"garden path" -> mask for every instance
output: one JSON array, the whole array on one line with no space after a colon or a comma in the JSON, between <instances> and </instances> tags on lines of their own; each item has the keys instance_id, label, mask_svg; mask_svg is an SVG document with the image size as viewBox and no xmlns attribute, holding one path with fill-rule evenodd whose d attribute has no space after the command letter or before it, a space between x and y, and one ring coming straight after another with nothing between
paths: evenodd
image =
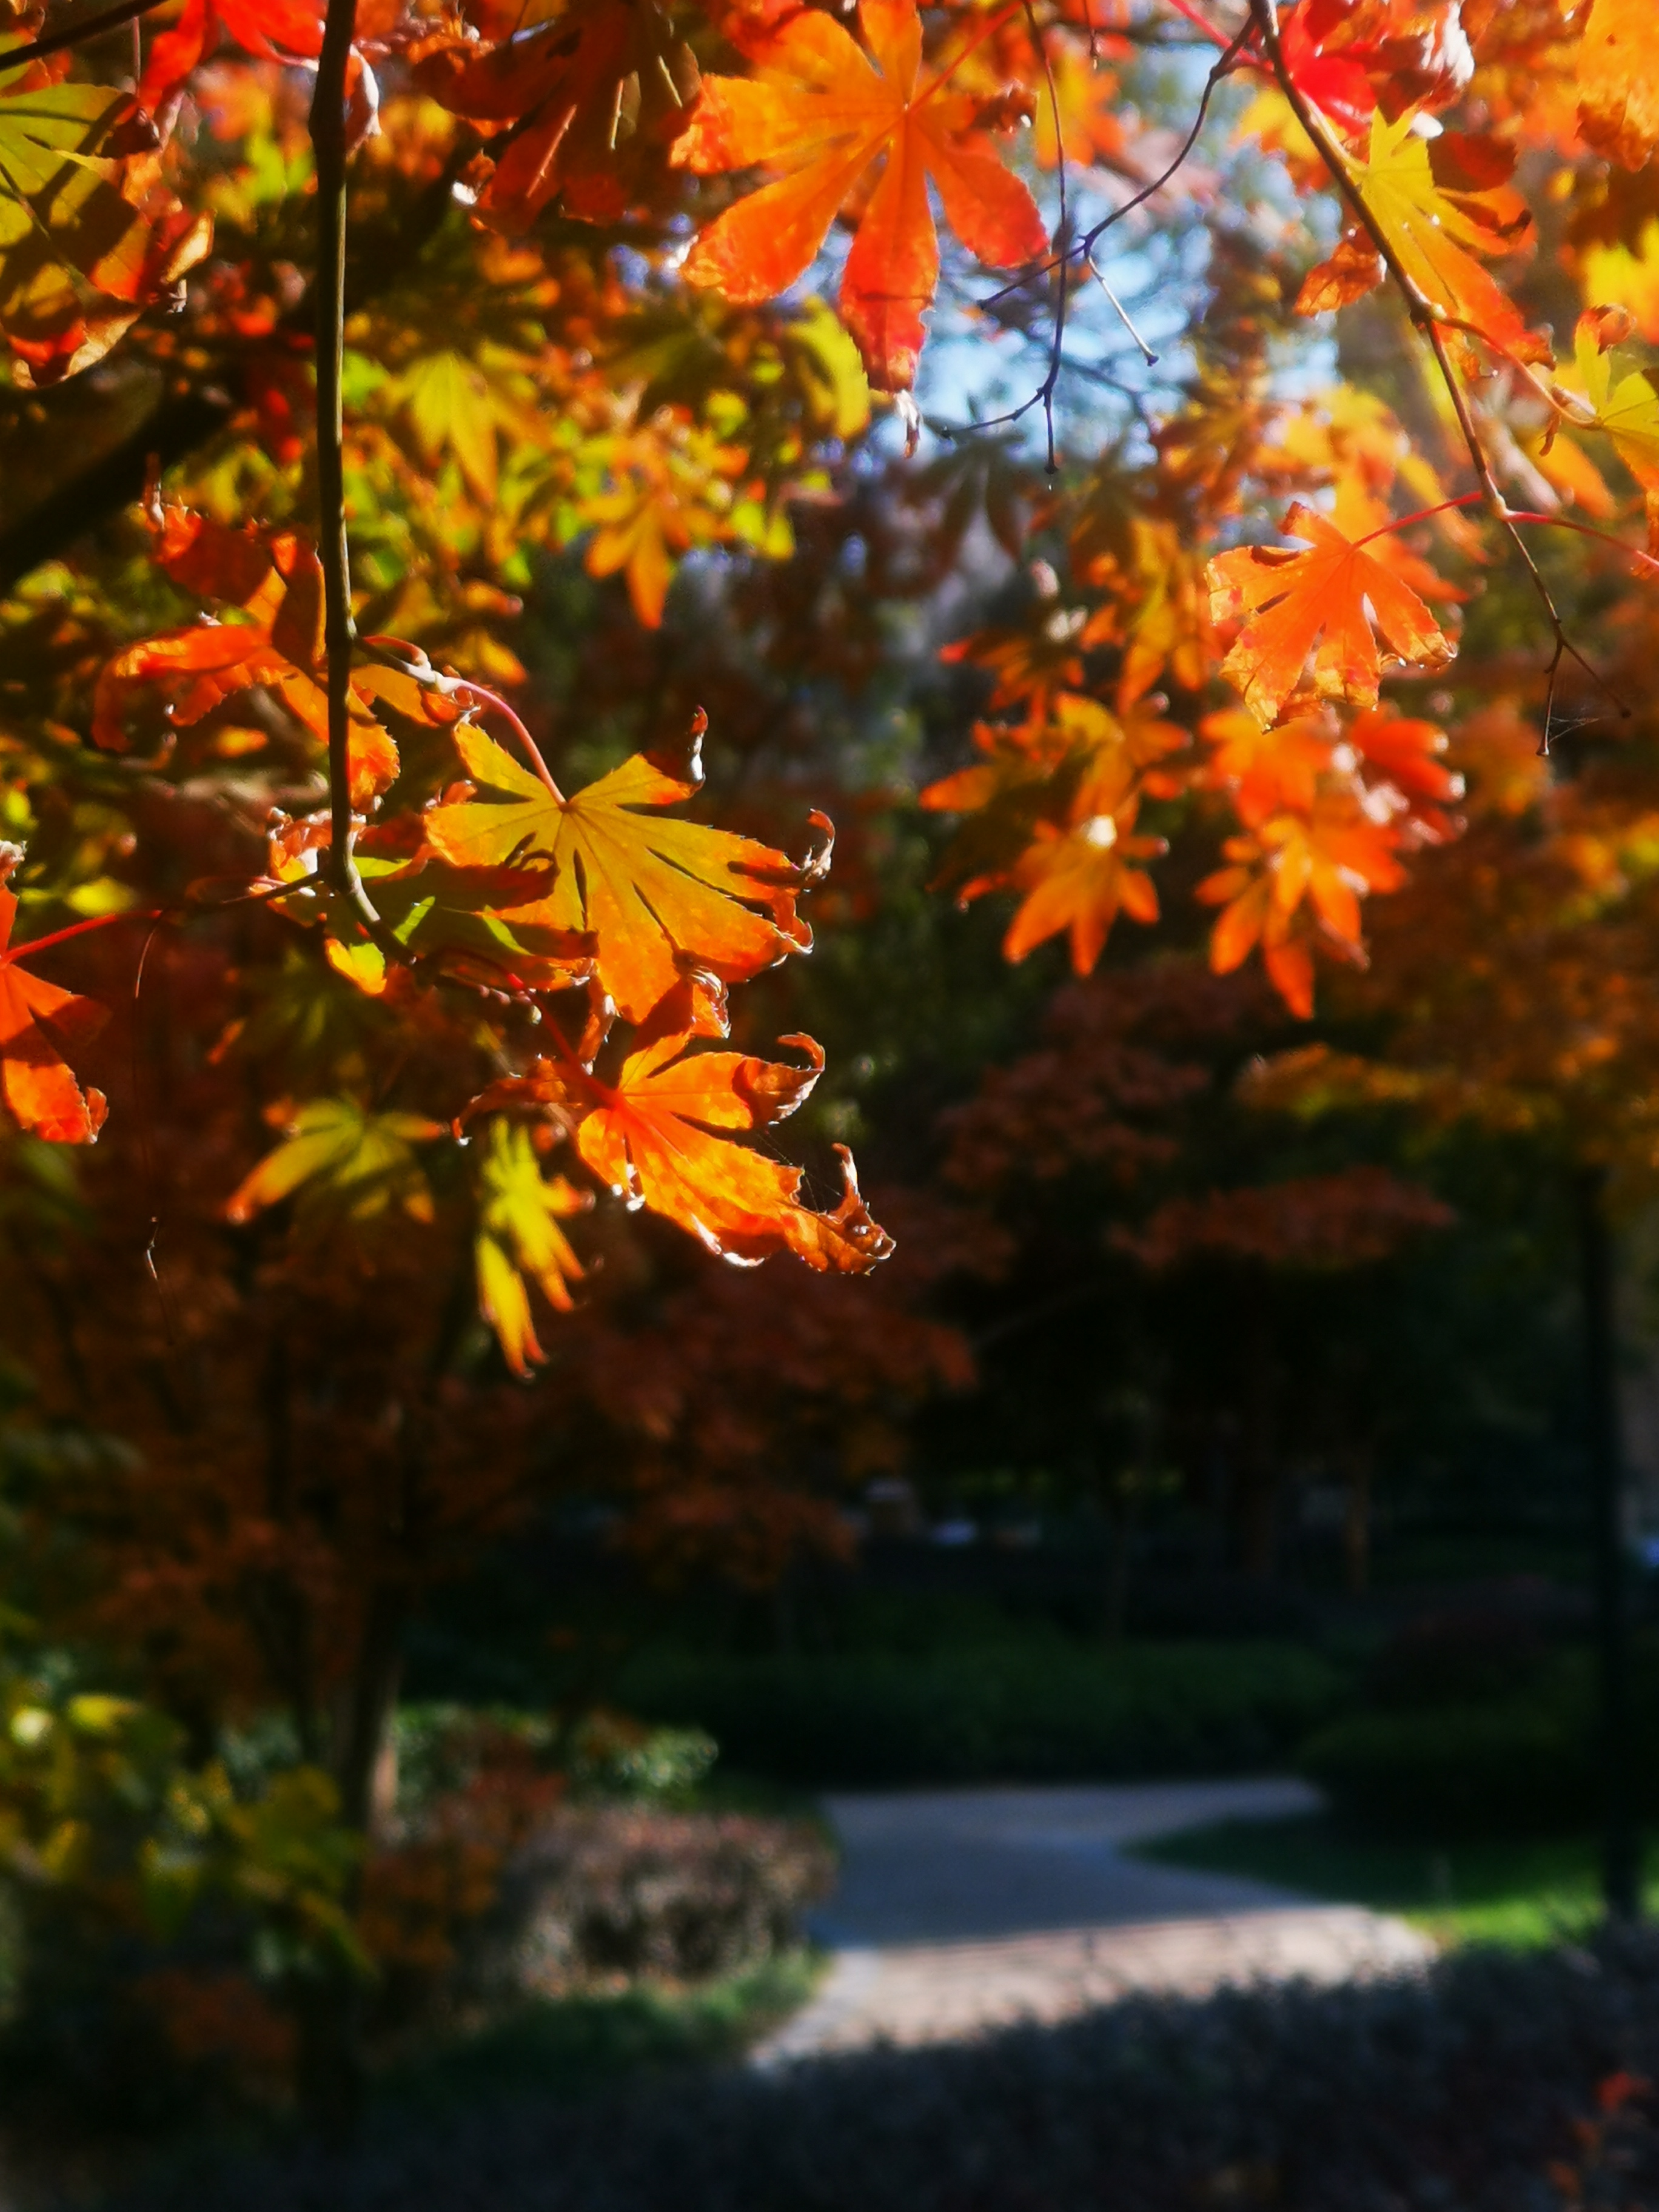
<instances>
[{"instance_id":1,"label":"garden path","mask_svg":"<svg viewBox=\"0 0 1659 2212\"><path fill-rule=\"evenodd\" d=\"M1050 2023L1136 1991L1200 1996L1223 1985L1299 1978L1323 1983L1415 1970L1433 1954L1430 1941L1402 1922L1354 1906L1322 1903L1259 1882L1146 1863L1124 1856L1124 1845L1219 1820L1275 1817L1317 1808L1317 1794L1293 1778L830 1796L824 1805L844 1847L840 1887L811 1927L834 1957L815 1998L753 2054L761 2066L882 2042L914 2045L950 2040L1024 2020Z\"/></svg>"}]
</instances>

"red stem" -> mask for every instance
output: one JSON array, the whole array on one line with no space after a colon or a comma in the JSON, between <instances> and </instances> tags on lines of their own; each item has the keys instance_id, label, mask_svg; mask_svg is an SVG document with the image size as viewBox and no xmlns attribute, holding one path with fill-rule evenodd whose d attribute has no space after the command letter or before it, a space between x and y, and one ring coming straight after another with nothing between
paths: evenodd
<instances>
[{"instance_id":1,"label":"red stem","mask_svg":"<svg viewBox=\"0 0 1659 2212\"><path fill-rule=\"evenodd\" d=\"M9 948L0 954L0 966L112 924L131 921L158 921L167 917L169 908L125 909L94 917Z\"/></svg>"},{"instance_id":2,"label":"red stem","mask_svg":"<svg viewBox=\"0 0 1659 2212\"><path fill-rule=\"evenodd\" d=\"M1219 48L1224 51L1230 42L1227 37L1204 19L1189 0L1169 0L1169 3L1177 14L1200 31Z\"/></svg>"},{"instance_id":3,"label":"red stem","mask_svg":"<svg viewBox=\"0 0 1659 2212\"><path fill-rule=\"evenodd\" d=\"M1562 515L1533 511L1506 509L1506 519L1512 523L1522 523L1565 528L1607 545L1626 556L1640 568L1659 578L1659 560L1611 534Z\"/></svg>"},{"instance_id":4,"label":"red stem","mask_svg":"<svg viewBox=\"0 0 1659 2212\"><path fill-rule=\"evenodd\" d=\"M504 698L488 688L468 680L457 684L452 696L465 696L477 705L494 709L507 722L527 756L534 771L555 799L562 804L562 796L537 744L524 722Z\"/></svg>"},{"instance_id":5,"label":"red stem","mask_svg":"<svg viewBox=\"0 0 1659 2212\"><path fill-rule=\"evenodd\" d=\"M1483 489L1475 489L1396 520L1390 520L1353 543L1358 546L1364 546L1382 535L1396 532L1449 510L1483 501L1486 496Z\"/></svg>"}]
</instances>

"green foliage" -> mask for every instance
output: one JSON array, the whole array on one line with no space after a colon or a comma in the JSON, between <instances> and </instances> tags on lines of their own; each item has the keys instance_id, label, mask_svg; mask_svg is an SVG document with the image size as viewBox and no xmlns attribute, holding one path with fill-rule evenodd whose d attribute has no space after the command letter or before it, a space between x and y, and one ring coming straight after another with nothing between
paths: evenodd
<instances>
[{"instance_id":1,"label":"green foliage","mask_svg":"<svg viewBox=\"0 0 1659 2212\"><path fill-rule=\"evenodd\" d=\"M880 1653L735 1659L643 1655L626 1669L618 1687L632 1706L650 1716L708 1728L731 1766L777 1779L819 1785L864 1785L998 1779L1059 1780L1243 1770L1282 1759L1336 1705L1345 1684L1340 1670L1310 1651L1290 1645L1200 1644L1091 1650L1059 1641L961 1648L912 1658Z\"/></svg>"},{"instance_id":2,"label":"green foliage","mask_svg":"<svg viewBox=\"0 0 1659 2212\"><path fill-rule=\"evenodd\" d=\"M1552 1653L1526 1669L1510 1666L1507 1680L1478 1677L1448 1697L1419 1695L1382 1700L1338 1718L1303 1746L1300 1766L1327 1793L1338 1813L1358 1829L1386 1834L1506 1836L1570 1832L1583 1826L1597 1802L1598 1716L1595 1669L1588 1651ZM1638 1803L1650 1816L1659 1812L1659 1648L1650 1644L1638 1653L1632 1743L1632 1783Z\"/></svg>"},{"instance_id":3,"label":"green foliage","mask_svg":"<svg viewBox=\"0 0 1659 2212\"><path fill-rule=\"evenodd\" d=\"M1406 1916L1445 1944L1475 1942L1530 1949L1587 1935L1601 1914L1600 1839L1586 1832L1546 1838L1452 1837L1416 1841L1366 1835L1326 1815L1314 1815L1275 1820L1223 1822L1134 1846L1133 1855L1163 1864L1248 1877L1306 1893ZM1658 1868L1645 1887L1646 1911L1659 1910Z\"/></svg>"}]
</instances>

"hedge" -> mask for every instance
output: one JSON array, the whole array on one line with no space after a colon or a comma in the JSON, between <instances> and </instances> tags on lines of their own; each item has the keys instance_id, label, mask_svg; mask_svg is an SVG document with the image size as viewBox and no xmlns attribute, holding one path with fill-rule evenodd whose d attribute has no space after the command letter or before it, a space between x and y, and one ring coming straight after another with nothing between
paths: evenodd
<instances>
[{"instance_id":1,"label":"hedge","mask_svg":"<svg viewBox=\"0 0 1659 2212\"><path fill-rule=\"evenodd\" d=\"M1204 2212L1202 2208L1274 2207L1274 2212L1559 2212L1570 2202L1630 2208L1659 2203L1659 2145L1650 2083L1659 2079L1659 1947L1651 1937L1525 1956L1471 1951L1455 1954L1421 1978L1378 1985L1231 1994L1200 2002L1133 2000L1057 2029L1018 2029L970 2045L820 2060L774 2076L694 2075L575 2104L504 2099L448 2120L406 2112L387 2118L358 2153L198 2164L117 2198L107 2212ZM1605 2180L1570 2194L1570 2172L1594 2160Z\"/></svg>"},{"instance_id":2,"label":"hedge","mask_svg":"<svg viewBox=\"0 0 1659 2212\"><path fill-rule=\"evenodd\" d=\"M911 1657L884 1653L725 1659L654 1653L635 1660L617 1686L622 1702L650 1720L704 1727L719 1741L724 1767L789 1783L823 1787L915 1783L1112 1778L1247 1770L1287 1759L1309 1730L1331 1714L1346 1685L1338 1669L1309 1650L1291 1644L1188 1643L1093 1650L1055 1641L1052 1644L991 1645Z\"/></svg>"}]
</instances>

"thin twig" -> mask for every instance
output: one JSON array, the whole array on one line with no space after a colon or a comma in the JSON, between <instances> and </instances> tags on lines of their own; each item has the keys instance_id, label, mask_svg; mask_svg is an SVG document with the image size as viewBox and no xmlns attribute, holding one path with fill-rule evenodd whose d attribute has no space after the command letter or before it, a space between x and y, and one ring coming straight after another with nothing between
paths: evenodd
<instances>
[{"instance_id":1,"label":"thin twig","mask_svg":"<svg viewBox=\"0 0 1659 2212\"><path fill-rule=\"evenodd\" d=\"M1189 158L1207 119L1208 107L1215 88L1237 63L1254 26L1247 21L1207 73L1193 125L1177 153L1164 170L1085 234L1075 246L1068 244L1064 252L1023 272L1020 276L977 302L981 310L994 307L1075 255L1089 258L1096 243L1105 232L1164 188Z\"/></svg>"},{"instance_id":2,"label":"thin twig","mask_svg":"<svg viewBox=\"0 0 1659 2212\"><path fill-rule=\"evenodd\" d=\"M1119 296L1094 259L1092 253L1085 253L1086 265L1131 339L1138 349L1147 367L1156 366L1159 356L1147 343L1127 312Z\"/></svg>"},{"instance_id":3,"label":"thin twig","mask_svg":"<svg viewBox=\"0 0 1659 2212\"><path fill-rule=\"evenodd\" d=\"M1631 710L1568 636L1547 583L1515 525L1515 520L1493 474L1466 393L1447 350L1442 325L1449 320L1425 296L1401 263L1393 243L1369 205L1343 152L1316 106L1308 100L1286 65L1279 30L1275 0L1249 0L1252 20L1277 82L1301 125L1319 152L1331 178L1400 291L1413 323L1430 345L1489 512L1505 532L1540 601L1555 641L1549 665L1545 716L1546 746L1557 675L1564 656L1573 659L1625 717Z\"/></svg>"},{"instance_id":4,"label":"thin twig","mask_svg":"<svg viewBox=\"0 0 1659 2212\"><path fill-rule=\"evenodd\" d=\"M1066 159L1060 110L1053 69L1030 0L1024 0L1024 12L1031 40L1042 66L1055 143L1059 209L1054 243L1059 249L1056 299L1048 366L1038 394L1043 410L1046 437L1046 467L1051 476L1057 468L1054 419L1054 397L1062 362L1067 297L1066 276L1070 224L1067 188Z\"/></svg>"},{"instance_id":5,"label":"thin twig","mask_svg":"<svg viewBox=\"0 0 1659 2212\"><path fill-rule=\"evenodd\" d=\"M52 33L43 34L27 45L0 52L0 72L9 72L77 46L142 16L161 3L161 0L119 0L116 5Z\"/></svg>"}]
</instances>

